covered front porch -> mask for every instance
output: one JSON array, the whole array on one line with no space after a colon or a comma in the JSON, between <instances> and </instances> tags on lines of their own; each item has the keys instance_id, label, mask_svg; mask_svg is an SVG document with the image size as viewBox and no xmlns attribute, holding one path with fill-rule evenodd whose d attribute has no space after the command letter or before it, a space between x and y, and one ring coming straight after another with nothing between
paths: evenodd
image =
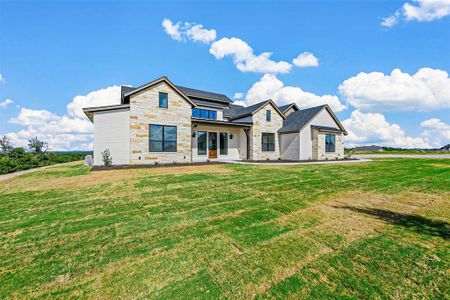
<instances>
[{"instance_id":1,"label":"covered front porch","mask_svg":"<svg viewBox=\"0 0 450 300\"><path fill-rule=\"evenodd\" d=\"M192 162L214 161L247 160L248 146L248 139L247 137L251 124L236 123L216 121L206 120L202 120L192 119Z\"/></svg>"}]
</instances>

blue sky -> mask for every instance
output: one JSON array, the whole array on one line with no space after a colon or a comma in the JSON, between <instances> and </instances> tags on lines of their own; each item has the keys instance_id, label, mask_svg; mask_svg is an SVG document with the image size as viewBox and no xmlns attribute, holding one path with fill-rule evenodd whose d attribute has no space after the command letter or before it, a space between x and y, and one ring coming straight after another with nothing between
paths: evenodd
<instances>
[{"instance_id":1,"label":"blue sky","mask_svg":"<svg viewBox=\"0 0 450 300\"><path fill-rule=\"evenodd\" d=\"M231 97L236 93L243 93L240 103L248 104L265 100L257 97L272 97L281 104L291 100L303 107L324 103L333 104L338 116L350 132L347 145L374 143L407 147L437 147L450 142L450 16L450 3L433 4L433 0L403 1L352 1L218 2L173 2L124 2L114 1L80 2L58 1L0 2L0 134L8 134L17 145L26 145L26 135L37 135L49 141L51 149L88 149L91 145L92 128L79 111L81 105L99 105L117 101L114 89L104 90L122 84L139 85L166 74L176 84L223 93ZM200 30L215 31L215 38L207 41L196 40L185 33L196 24L204 26ZM318 66L298 67L291 61L305 51L318 59ZM268 64L282 61L290 65L289 72L266 69ZM162 24L164 18L171 21L181 38L168 34ZM259 63L251 60L264 52L272 52L270 58ZM248 67L244 71L237 68L239 54L247 57L239 61ZM242 49L245 44L252 50L251 54Z\"/></svg>"}]
</instances>

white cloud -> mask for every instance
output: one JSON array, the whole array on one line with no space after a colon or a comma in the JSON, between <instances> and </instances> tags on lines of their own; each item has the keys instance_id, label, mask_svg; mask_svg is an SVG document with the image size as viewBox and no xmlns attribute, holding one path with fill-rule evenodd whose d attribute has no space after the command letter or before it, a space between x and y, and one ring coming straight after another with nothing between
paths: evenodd
<instances>
[{"instance_id":1,"label":"white cloud","mask_svg":"<svg viewBox=\"0 0 450 300\"><path fill-rule=\"evenodd\" d=\"M0 74L0 83L4 83L5 81L5 80L2 74Z\"/></svg>"},{"instance_id":2,"label":"white cloud","mask_svg":"<svg viewBox=\"0 0 450 300\"><path fill-rule=\"evenodd\" d=\"M397 24L399 20L403 18L408 21L412 21L413 20L421 22L427 22L440 19L446 16L450 15L450 0L413 0L413 1L404 3L402 7L395 12L391 17L384 18L381 24L386 27L391 27L396 24Z\"/></svg>"},{"instance_id":3,"label":"white cloud","mask_svg":"<svg viewBox=\"0 0 450 300\"><path fill-rule=\"evenodd\" d=\"M389 76L379 72L366 73L362 72L357 75L346 80L339 86L339 90L349 103L359 110L366 111L409 111L414 110L423 111L427 111L450 108L450 79L447 72L440 70L428 68L423 68L413 75L405 73L398 69L394 69Z\"/></svg>"},{"instance_id":4,"label":"white cloud","mask_svg":"<svg viewBox=\"0 0 450 300\"><path fill-rule=\"evenodd\" d=\"M399 125L389 123L381 113L364 113L358 110L354 110L351 114L350 118L343 121L343 125L349 133L345 140L346 144L352 147L358 145L369 145L374 144L386 146L406 148L431 148L431 145L422 137L413 137L407 136L404 130Z\"/></svg>"},{"instance_id":5,"label":"white cloud","mask_svg":"<svg viewBox=\"0 0 450 300\"><path fill-rule=\"evenodd\" d=\"M200 24L196 25L189 24L187 27L186 33L187 37L194 41L197 41L205 43L210 43L216 39L216 31L213 29L208 30L203 28L203 25Z\"/></svg>"},{"instance_id":6,"label":"white cloud","mask_svg":"<svg viewBox=\"0 0 450 300\"><path fill-rule=\"evenodd\" d=\"M4 101L0 102L0 109L6 108L8 105L13 103L15 102L10 99L5 99Z\"/></svg>"},{"instance_id":7,"label":"white cloud","mask_svg":"<svg viewBox=\"0 0 450 300\"><path fill-rule=\"evenodd\" d=\"M293 64L298 67L315 67L319 66L319 62L316 56L312 53L308 52L305 52L300 54L294 59L293 60Z\"/></svg>"},{"instance_id":8,"label":"white cloud","mask_svg":"<svg viewBox=\"0 0 450 300\"><path fill-rule=\"evenodd\" d=\"M72 101L67 106L67 111L69 116L79 118L85 118L85 115L81 108L87 107L100 106L107 105L120 104L120 96L121 90L120 86L112 86L91 92L86 95L81 95L74 97Z\"/></svg>"},{"instance_id":9,"label":"white cloud","mask_svg":"<svg viewBox=\"0 0 450 300\"><path fill-rule=\"evenodd\" d=\"M450 143L450 124L445 123L439 119L435 118L431 118L422 122L420 126L424 129L421 134L421 137L429 142L433 147L439 148Z\"/></svg>"},{"instance_id":10,"label":"white cloud","mask_svg":"<svg viewBox=\"0 0 450 300\"><path fill-rule=\"evenodd\" d=\"M179 22L176 24L172 23L172 21L166 18L165 18L162 23L162 25L165 31L172 39L180 41L182 38L180 30L180 26L181 26Z\"/></svg>"},{"instance_id":11,"label":"white cloud","mask_svg":"<svg viewBox=\"0 0 450 300\"><path fill-rule=\"evenodd\" d=\"M272 53L268 52L264 52L258 55L255 55L252 48L244 41L238 38L233 37L231 38L223 38L213 43L210 48L209 52L217 59L221 59L227 56L231 56L238 69L243 72L272 73L286 73L290 72L292 66L289 62L281 61L277 62L270 59Z\"/></svg>"},{"instance_id":12,"label":"white cloud","mask_svg":"<svg viewBox=\"0 0 450 300\"><path fill-rule=\"evenodd\" d=\"M88 107L115 104L120 103L120 86L110 87L91 92L86 95L74 97L71 102L67 105L67 113L63 115L58 115L46 110L37 110L26 108L22 108L17 116L10 119L10 123L25 127L17 132L7 133L14 145L26 147L29 139L36 136L41 139L47 142L49 146L49 150L92 150L92 141L93 125L87 118L82 111L82 107Z\"/></svg>"},{"instance_id":13,"label":"white cloud","mask_svg":"<svg viewBox=\"0 0 450 300\"><path fill-rule=\"evenodd\" d=\"M203 25L185 22L184 24L180 22L174 23L170 19L165 18L162 23L165 32L173 39L179 41L186 40L190 40L203 43L208 44L216 39L216 29L204 29Z\"/></svg>"},{"instance_id":14,"label":"white cloud","mask_svg":"<svg viewBox=\"0 0 450 300\"><path fill-rule=\"evenodd\" d=\"M233 97L235 99L242 99L244 95L243 93L235 93Z\"/></svg>"},{"instance_id":15,"label":"white cloud","mask_svg":"<svg viewBox=\"0 0 450 300\"><path fill-rule=\"evenodd\" d=\"M254 83L247 93L245 100L245 105L250 105L269 99L274 100L279 105L283 105L295 102L301 109L324 104L328 104L334 111L343 111L346 107L339 100L337 96L329 95L324 95L320 96L309 92L304 91L299 87L289 86L285 86L283 82L274 75L269 74L265 74L258 82Z\"/></svg>"}]
</instances>

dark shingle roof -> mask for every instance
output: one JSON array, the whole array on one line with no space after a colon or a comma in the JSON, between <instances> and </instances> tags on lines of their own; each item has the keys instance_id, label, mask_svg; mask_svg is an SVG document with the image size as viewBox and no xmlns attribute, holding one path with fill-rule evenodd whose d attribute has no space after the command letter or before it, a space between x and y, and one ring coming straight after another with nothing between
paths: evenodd
<instances>
[{"instance_id":1,"label":"dark shingle roof","mask_svg":"<svg viewBox=\"0 0 450 300\"><path fill-rule=\"evenodd\" d=\"M239 106L241 108L237 108L237 104L232 106L236 106L231 116L228 116L232 119L235 119L247 116L251 114L258 109L266 104L272 100L267 100L247 107Z\"/></svg>"},{"instance_id":2,"label":"dark shingle roof","mask_svg":"<svg viewBox=\"0 0 450 300\"><path fill-rule=\"evenodd\" d=\"M123 86L122 84L121 89L121 103L123 104L125 103L124 94L125 94L135 89L134 87L128 86ZM128 101L127 102L128 104Z\"/></svg>"},{"instance_id":3,"label":"dark shingle roof","mask_svg":"<svg viewBox=\"0 0 450 300\"><path fill-rule=\"evenodd\" d=\"M240 105L230 104L229 107L230 108L223 111L223 116L227 118L232 118L240 114L241 110L245 108L245 107Z\"/></svg>"},{"instance_id":4,"label":"dark shingle roof","mask_svg":"<svg viewBox=\"0 0 450 300\"><path fill-rule=\"evenodd\" d=\"M204 100L203 99L191 98L192 101L196 104L202 106L207 106L221 108L227 108L231 105L228 103L214 101Z\"/></svg>"},{"instance_id":5,"label":"dark shingle roof","mask_svg":"<svg viewBox=\"0 0 450 300\"><path fill-rule=\"evenodd\" d=\"M181 90L184 94L190 98L197 98L216 101L220 101L229 103L233 102L225 95L211 92L200 90L190 88L176 85L176 87Z\"/></svg>"},{"instance_id":6,"label":"dark shingle roof","mask_svg":"<svg viewBox=\"0 0 450 300\"><path fill-rule=\"evenodd\" d=\"M306 109L300 110L292 113L287 116L283 123L283 127L279 130L279 133L295 131L299 131L302 128L322 110L326 105L320 105L322 106L313 107Z\"/></svg>"}]
</instances>

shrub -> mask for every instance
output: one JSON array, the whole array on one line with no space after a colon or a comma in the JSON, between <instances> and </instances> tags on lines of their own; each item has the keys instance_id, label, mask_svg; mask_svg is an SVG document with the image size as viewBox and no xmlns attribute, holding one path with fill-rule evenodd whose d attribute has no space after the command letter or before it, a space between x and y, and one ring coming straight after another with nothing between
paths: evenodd
<instances>
[{"instance_id":1,"label":"shrub","mask_svg":"<svg viewBox=\"0 0 450 300\"><path fill-rule=\"evenodd\" d=\"M108 148L106 149L101 153L102 157L102 160L104 164L104 166L108 167L112 165L112 158L109 150Z\"/></svg>"}]
</instances>

